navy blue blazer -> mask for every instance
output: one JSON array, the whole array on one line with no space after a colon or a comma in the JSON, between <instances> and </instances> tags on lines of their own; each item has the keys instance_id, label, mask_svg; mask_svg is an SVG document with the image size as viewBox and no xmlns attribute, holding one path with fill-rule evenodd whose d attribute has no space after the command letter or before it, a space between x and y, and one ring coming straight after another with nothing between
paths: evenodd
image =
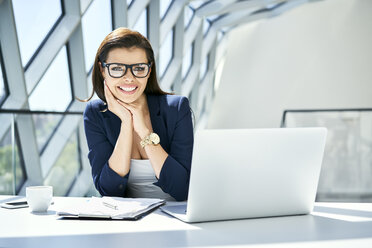
<instances>
[{"instance_id":1,"label":"navy blue blazer","mask_svg":"<svg viewBox=\"0 0 372 248\"><path fill-rule=\"evenodd\" d=\"M186 97L174 95L147 95L148 104L153 131L159 135L161 147L169 154L164 163L158 179L154 184L158 186L165 192L169 194L178 201L182 201L187 199L188 193L191 164L193 145L193 128L191 112L188 99ZM100 100L93 100L88 103L84 112L84 123L86 136L89 149L88 157L92 168L92 175L95 186L102 196L117 196L124 197L128 178L130 171L126 176L122 177L109 167L108 161L112 153L119 135L121 122L120 118L108 110L105 112L100 112L108 107Z\"/></svg>"}]
</instances>

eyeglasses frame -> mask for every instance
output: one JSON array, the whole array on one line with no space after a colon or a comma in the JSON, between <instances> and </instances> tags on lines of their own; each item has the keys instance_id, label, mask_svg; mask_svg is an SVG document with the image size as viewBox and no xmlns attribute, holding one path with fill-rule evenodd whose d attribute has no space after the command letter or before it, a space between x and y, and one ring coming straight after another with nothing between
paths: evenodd
<instances>
[{"instance_id":1,"label":"eyeglasses frame","mask_svg":"<svg viewBox=\"0 0 372 248\"><path fill-rule=\"evenodd\" d=\"M107 67L109 75L113 78L119 78L123 77L127 72L129 67L133 76L137 78L144 78L148 76L150 72L151 66L152 63L141 63L131 64L115 63L109 63L101 62L102 66L103 67ZM132 67L138 65L143 65L141 64L145 64L149 66L149 68L148 72L145 76L141 77L137 76L133 73ZM126 66L125 67L125 70L122 76L118 77L115 77L111 75L110 71L109 66L113 64Z\"/></svg>"}]
</instances>

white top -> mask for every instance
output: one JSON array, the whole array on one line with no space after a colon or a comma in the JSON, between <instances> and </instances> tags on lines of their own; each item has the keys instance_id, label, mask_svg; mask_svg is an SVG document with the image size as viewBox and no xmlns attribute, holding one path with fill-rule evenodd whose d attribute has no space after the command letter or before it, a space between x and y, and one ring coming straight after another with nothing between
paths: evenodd
<instances>
[{"instance_id":1,"label":"white top","mask_svg":"<svg viewBox=\"0 0 372 248\"><path fill-rule=\"evenodd\" d=\"M175 199L168 194L164 192L161 188L153 184L153 183L157 182L157 177L156 179L155 173L151 165L149 160L143 160L131 159L129 178L127 183L126 196L133 198L156 198L163 199L167 201L175 201Z\"/></svg>"}]
</instances>

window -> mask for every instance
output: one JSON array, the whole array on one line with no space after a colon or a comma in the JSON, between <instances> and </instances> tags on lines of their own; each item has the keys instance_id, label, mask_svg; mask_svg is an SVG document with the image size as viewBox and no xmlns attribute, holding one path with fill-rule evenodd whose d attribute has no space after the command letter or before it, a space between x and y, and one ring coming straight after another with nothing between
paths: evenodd
<instances>
[{"instance_id":1,"label":"window","mask_svg":"<svg viewBox=\"0 0 372 248\"><path fill-rule=\"evenodd\" d=\"M212 23L218 19L222 18L222 17L226 15L224 14L225 15L220 15L216 14L218 15L212 15L207 17L207 20L211 23Z\"/></svg>"},{"instance_id":2,"label":"window","mask_svg":"<svg viewBox=\"0 0 372 248\"><path fill-rule=\"evenodd\" d=\"M46 115L37 114L33 115L33 120L36 133L36 137L39 153L41 154L45 148L50 138L57 126L60 122L62 118L62 115Z\"/></svg>"},{"instance_id":3,"label":"window","mask_svg":"<svg viewBox=\"0 0 372 248\"><path fill-rule=\"evenodd\" d=\"M10 128L4 136L0 142L0 194L7 194L12 195L14 192L14 184L16 193L18 193L21 187L26 180L26 176L24 168L24 164L21 152L19 146L18 134L16 129L14 135L14 150L12 143L12 132ZM13 162L15 166L15 176L14 178ZM15 183L13 182L15 178Z\"/></svg>"},{"instance_id":4,"label":"window","mask_svg":"<svg viewBox=\"0 0 372 248\"><path fill-rule=\"evenodd\" d=\"M135 30L142 34L143 36L147 37L147 8L145 8L139 17L136 23L133 28L133 30Z\"/></svg>"},{"instance_id":5,"label":"window","mask_svg":"<svg viewBox=\"0 0 372 248\"><path fill-rule=\"evenodd\" d=\"M88 93L89 93L88 96L90 96L93 91L92 76L92 70L91 70L88 75L87 79ZM92 99L92 100L95 99L99 99L96 93L94 92Z\"/></svg>"},{"instance_id":6,"label":"window","mask_svg":"<svg viewBox=\"0 0 372 248\"><path fill-rule=\"evenodd\" d=\"M173 32L174 34L173 28L168 34L160 48L160 52L159 57L160 58L159 65L159 73L160 77L162 77L166 70L173 56Z\"/></svg>"},{"instance_id":7,"label":"window","mask_svg":"<svg viewBox=\"0 0 372 248\"><path fill-rule=\"evenodd\" d=\"M321 111L313 110L299 110L286 112L283 121L283 126L292 128L297 127L326 127L328 131L327 138L319 181L317 191L317 201L371 202L372 198L372 145L371 147L372 135L371 129L372 121L372 109L358 110L343 110L325 110Z\"/></svg>"},{"instance_id":8,"label":"window","mask_svg":"<svg viewBox=\"0 0 372 248\"><path fill-rule=\"evenodd\" d=\"M32 57L48 35L48 34L63 14L60 0L35 0L31 1L27 0L12 0L13 5L15 21L20 50L22 63L24 67L29 63Z\"/></svg>"},{"instance_id":9,"label":"window","mask_svg":"<svg viewBox=\"0 0 372 248\"><path fill-rule=\"evenodd\" d=\"M34 90L31 94L29 98L29 104L31 110L58 111L65 111L69 105L72 100L71 88L66 47L63 47L57 55L48 69Z\"/></svg>"},{"instance_id":10,"label":"window","mask_svg":"<svg viewBox=\"0 0 372 248\"><path fill-rule=\"evenodd\" d=\"M207 34L209 30L211 25L210 21L209 21L206 19L204 19L203 24L203 35L206 36L206 34Z\"/></svg>"},{"instance_id":11,"label":"window","mask_svg":"<svg viewBox=\"0 0 372 248\"><path fill-rule=\"evenodd\" d=\"M78 133L76 129L73 133L66 144L60 155L45 179L44 184L47 185L53 186L53 195L58 196L66 196L68 193L73 183L81 170L80 154L79 153Z\"/></svg>"},{"instance_id":12,"label":"window","mask_svg":"<svg viewBox=\"0 0 372 248\"><path fill-rule=\"evenodd\" d=\"M183 58L182 69L182 78L185 78L187 75L191 67L193 58L194 42L190 47L187 52L184 56Z\"/></svg>"},{"instance_id":13,"label":"window","mask_svg":"<svg viewBox=\"0 0 372 248\"><path fill-rule=\"evenodd\" d=\"M127 0L127 4L128 8L132 5L133 0Z\"/></svg>"},{"instance_id":14,"label":"window","mask_svg":"<svg viewBox=\"0 0 372 248\"><path fill-rule=\"evenodd\" d=\"M173 2L173 0L161 0L160 3L160 19L163 19L165 16L168 10Z\"/></svg>"},{"instance_id":15,"label":"window","mask_svg":"<svg viewBox=\"0 0 372 248\"><path fill-rule=\"evenodd\" d=\"M195 10L202 6L202 5L206 3L206 1L204 0L193 0L195 1L190 1L189 6L190 6Z\"/></svg>"},{"instance_id":16,"label":"window","mask_svg":"<svg viewBox=\"0 0 372 248\"><path fill-rule=\"evenodd\" d=\"M97 49L103 40L112 30L112 25L111 6L110 1L94 0L82 18L82 28L84 45L85 63L87 75L91 69L92 69Z\"/></svg>"},{"instance_id":17,"label":"window","mask_svg":"<svg viewBox=\"0 0 372 248\"><path fill-rule=\"evenodd\" d=\"M220 42L224 36L226 34L224 32L220 31L219 33L218 31L217 38L218 42Z\"/></svg>"},{"instance_id":18,"label":"window","mask_svg":"<svg viewBox=\"0 0 372 248\"><path fill-rule=\"evenodd\" d=\"M3 66L4 65L2 61L1 50L0 53L0 107L5 100L8 94L8 91L6 81L5 73L3 73L3 71L5 72L5 70Z\"/></svg>"},{"instance_id":19,"label":"window","mask_svg":"<svg viewBox=\"0 0 372 248\"><path fill-rule=\"evenodd\" d=\"M204 61L201 66L200 71L200 78L199 78L201 82L203 80L208 70L209 60L209 55L207 55L207 56L204 60Z\"/></svg>"},{"instance_id":20,"label":"window","mask_svg":"<svg viewBox=\"0 0 372 248\"><path fill-rule=\"evenodd\" d=\"M189 26L193 18L194 14L194 12L192 8L188 6L187 5L184 9L184 24L185 30Z\"/></svg>"}]
</instances>

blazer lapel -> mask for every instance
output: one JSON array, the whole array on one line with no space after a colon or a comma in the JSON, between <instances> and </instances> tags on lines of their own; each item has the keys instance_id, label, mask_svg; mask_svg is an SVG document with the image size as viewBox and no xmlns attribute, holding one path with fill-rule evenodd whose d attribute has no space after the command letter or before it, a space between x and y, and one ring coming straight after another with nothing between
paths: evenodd
<instances>
[{"instance_id":1,"label":"blazer lapel","mask_svg":"<svg viewBox=\"0 0 372 248\"><path fill-rule=\"evenodd\" d=\"M112 146L115 146L117 140L120 133L120 129L121 121L118 117L107 109L107 111L103 112L105 129L107 133L107 136Z\"/></svg>"},{"instance_id":2,"label":"blazer lapel","mask_svg":"<svg viewBox=\"0 0 372 248\"><path fill-rule=\"evenodd\" d=\"M165 124L160 112L161 111L160 106L160 96L152 95L147 95L148 109L149 107L150 116L152 127L154 132L158 134L160 138L160 143L164 149L165 148L168 147L168 142Z\"/></svg>"}]
</instances>

